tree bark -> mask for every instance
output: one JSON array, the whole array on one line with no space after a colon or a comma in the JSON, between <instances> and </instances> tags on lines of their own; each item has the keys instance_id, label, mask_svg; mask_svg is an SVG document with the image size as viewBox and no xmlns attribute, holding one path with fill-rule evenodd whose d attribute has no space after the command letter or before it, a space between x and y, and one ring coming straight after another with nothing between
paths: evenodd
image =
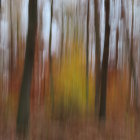
<instances>
[{"instance_id":1,"label":"tree bark","mask_svg":"<svg viewBox=\"0 0 140 140\"><path fill-rule=\"evenodd\" d=\"M118 49L119 37L119 28L117 26L116 33L116 52L115 65L116 70L117 70L118 58Z\"/></svg>"},{"instance_id":2,"label":"tree bark","mask_svg":"<svg viewBox=\"0 0 140 140\"><path fill-rule=\"evenodd\" d=\"M99 103L100 91L100 70L101 72L100 67L100 18L98 8L99 8L98 1L99 0L94 0L95 14L95 29L96 41L95 56L95 114L97 115L99 107Z\"/></svg>"},{"instance_id":3,"label":"tree bark","mask_svg":"<svg viewBox=\"0 0 140 140\"><path fill-rule=\"evenodd\" d=\"M87 34L86 47L86 106L88 110L88 101L89 87L89 0L88 0L87 9Z\"/></svg>"},{"instance_id":4,"label":"tree bark","mask_svg":"<svg viewBox=\"0 0 140 140\"><path fill-rule=\"evenodd\" d=\"M106 15L105 22L106 20L105 25L105 41L104 48L103 59L102 66L101 81L101 91L100 106L99 118L105 120L106 116L106 100L107 84L107 78L108 66L109 50L109 45L110 29L109 21L110 7L110 0L105 0L105 9Z\"/></svg>"},{"instance_id":5,"label":"tree bark","mask_svg":"<svg viewBox=\"0 0 140 140\"><path fill-rule=\"evenodd\" d=\"M61 66L63 53L63 44L64 40L63 42L64 38L64 29L63 20L64 22L63 17L63 0L62 2L62 25L61 38L61 48L60 52L61 50L60 55L60 68Z\"/></svg>"},{"instance_id":6,"label":"tree bark","mask_svg":"<svg viewBox=\"0 0 140 140\"><path fill-rule=\"evenodd\" d=\"M9 63L10 61L9 65L10 71L9 69L10 73L10 91L12 94L12 80L13 76L12 78L13 66L13 28L12 15L12 0L10 2L10 38L11 36L10 40L11 38L10 44L11 42L10 47L10 54L9 52L10 57L9 58Z\"/></svg>"},{"instance_id":7,"label":"tree bark","mask_svg":"<svg viewBox=\"0 0 140 140\"><path fill-rule=\"evenodd\" d=\"M0 1L0 16L1 14L1 0Z\"/></svg>"},{"instance_id":8,"label":"tree bark","mask_svg":"<svg viewBox=\"0 0 140 140\"><path fill-rule=\"evenodd\" d=\"M52 114L54 110L54 95L53 82L52 67L52 59L51 52L52 38L52 26L53 12L53 0L51 0L51 15L50 28L49 43L49 73L50 75L49 80L50 84L49 82L50 86L50 92L52 107Z\"/></svg>"},{"instance_id":9,"label":"tree bark","mask_svg":"<svg viewBox=\"0 0 140 140\"><path fill-rule=\"evenodd\" d=\"M132 0L132 18L131 33L131 44L130 48L131 46L130 51L130 78L132 76L133 77L134 85L134 91L135 97L134 95L135 99L134 97L135 100L134 100L136 108L137 108L138 102L137 104L138 100L137 102L138 98L138 84L136 74L135 65L133 55L133 47L134 43L132 42L134 42L133 38L134 30L133 32L134 24L134 0ZM130 87L131 85L131 80L129 81L130 83Z\"/></svg>"},{"instance_id":10,"label":"tree bark","mask_svg":"<svg viewBox=\"0 0 140 140\"><path fill-rule=\"evenodd\" d=\"M34 61L35 47L36 32L37 28L37 0L29 0L29 15L28 32L26 46L25 58L24 67L23 75L22 80L20 92L19 103L17 119L17 133L19 134L26 135L28 131L29 123L30 105L30 95L31 85L32 73Z\"/></svg>"}]
</instances>

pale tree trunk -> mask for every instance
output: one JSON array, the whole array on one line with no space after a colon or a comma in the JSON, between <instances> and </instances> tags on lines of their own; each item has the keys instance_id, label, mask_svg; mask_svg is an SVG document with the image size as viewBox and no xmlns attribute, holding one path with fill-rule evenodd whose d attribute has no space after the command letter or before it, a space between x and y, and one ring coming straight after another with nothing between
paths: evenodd
<instances>
[{"instance_id":1,"label":"pale tree trunk","mask_svg":"<svg viewBox=\"0 0 140 140\"><path fill-rule=\"evenodd\" d=\"M136 73L135 64L133 56L133 52L134 42L134 38L133 40L134 36L133 34L134 34L133 28L134 30L134 0L132 0L132 18L131 33L131 44L130 48L131 46L130 51L130 82L129 80L130 84L130 88L131 86L131 77L133 77L134 87L134 100L135 106L137 109L137 104L138 100L137 102L138 98L138 83ZM131 89L130 90L131 92Z\"/></svg>"},{"instance_id":2,"label":"pale tree trunk","mask_svg":"<svg viewBox=\"0 0 140 140\"><path fill-rule=\"evenodd\" d=\"M98 0L94 0L94 4L95 12L94 11L95 15L95 21L94 19L95 23L95 29L96 41L95 56L95 114L97 115L98 113L99 105L100 89L100 70L101 72L100 67L100 43L101 45L100 40L100 20L99 11L98 11L99 9Z\"/></svg>"},{"instance_id":3,"label":"pale tree trunk","mask_svg":"<svg viewBox=\"0 0 140 140\"><path fill-rule=\"evenodd\" d=\"M63 21L64 23L63 16L63 0L62 2L62 16L61 14L62 18L62 22L61 20L62 24L62 28L61 35L61 48L60 52L61 50L60 55L60 68L61 66L63 53L63 49L64 45L63 47L64 37L64 28Z\"/></svg>"},{"instance_id":4,"label":"pale tree trunk","mask_svg":"<svg viewBox=\"0 0 140 140\"><path fill-rule=\"evenodd\" d=\"M29 15L28 32L26 46L25 58L24 67L23 75L22 80L20 92L19 103L19 105L17 117L17 133L23 136L27 134L28 132L29 124L30 106L30 91L31 87L32 73L34 61L35 47L36 32L37 28L37 0L29 0Z\"/></svg>"},{"instance_id":5,"label":"pale tree trunk","mask_svg":"<svg viewBox=\"0 0 140 140\"><path fill-rule=\"evenodd\" d=\"M108 66L109 50L109 45L110 29L109 21L110 7L110 0L105 0L105 10L106 14L105 21L105 41L104 46L103 59L102 66L101 81L101 91L100 106L99 118L105 120L106 116L106 101L107 85L107 78Z\"/></svg>"},{"instance_id":6,"label":"pale tree trunk","mask_svg":"<svg viewBox=\"0 0 140 140\"><path fill-rule=\"evenodd\" d=\"M117 26L116 33L116 50L115 63L115 67L117 71L118 58L118 49L119 37L119 28Z\"/></svg>"},{"instance_id":7,"label":"pale tree trunk","mask_svg":"<svg viewBox=\"0 0 140 140\"><path fill-rule=\"evenodd\" d=\"M127 48L127 54L129 58L128 61L129 59L129 87L128 85L129 89L129 93L127 101L128 103L127 112L130 107L130 104L132 92L132 87L131 83L133 78L134 86L134 100L132 100L132 103L136 103L134 104L137 110L138 104L138 80L136 74L135 64L133 56L133 48L134 42L132 41L134 41L133 37L134 19L134 0L132 0L132 17L131 32L131 39L129 36L129 32L127 28L126 29L126 38L127 46L131 46L130 47L129 51ZM121 1L122 3L122 18L124 18L124 23L126 27L127 23L125 15L123 1Z\"/></svg>"}]
</instances>

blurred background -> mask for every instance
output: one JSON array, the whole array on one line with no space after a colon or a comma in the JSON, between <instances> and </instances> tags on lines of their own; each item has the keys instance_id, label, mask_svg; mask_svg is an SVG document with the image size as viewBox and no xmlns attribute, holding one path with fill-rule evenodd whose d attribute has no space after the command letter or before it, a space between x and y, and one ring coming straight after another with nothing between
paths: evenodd
<instances>
[{"instance_id":1,"label":"blurred background","mask_svg":"<svg viewBox=\"0 0 140 140\"><path fill-rule=\"evenodd\" d=\"M93 139L98 140L140 140L140 87L140 29L140 0L0 0L0 140L20 140L24 139L33 140L89 140Z\"/></svg>"}]
</instances>

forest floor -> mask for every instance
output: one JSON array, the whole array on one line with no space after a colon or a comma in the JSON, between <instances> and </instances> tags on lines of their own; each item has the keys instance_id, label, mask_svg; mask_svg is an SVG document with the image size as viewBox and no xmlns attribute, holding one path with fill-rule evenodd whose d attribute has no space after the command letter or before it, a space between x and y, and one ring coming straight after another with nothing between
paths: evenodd
<instances>
[{"instance_id":1,"label":"forest floor","mask_svg":"<svg viewBox=\"0 0 140 140\"><path fill-rule=\"evenodd\" d=\"M138 119L131 119L131 120L127 118L124 120L108 120L100 122L94 119L90 118L76 118L65 120L58 120L54 119L52 120L48 120L43 117L39 116L41 117L36 117L30 121L30 126L29 135L28 139L31 140L139 140L140 138L140 127ZM15 140L16 138L16 121L12 121L11 119L16 120L12 118L6 121L4 121L5 119L0 118L1 119L0 132L0 140Z\"/></svg>"}]
</instances>

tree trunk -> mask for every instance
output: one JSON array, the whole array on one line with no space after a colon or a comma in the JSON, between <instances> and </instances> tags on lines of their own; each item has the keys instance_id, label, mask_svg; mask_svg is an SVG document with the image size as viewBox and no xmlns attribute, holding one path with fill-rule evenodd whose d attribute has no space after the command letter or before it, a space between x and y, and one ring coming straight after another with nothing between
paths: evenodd
<instances>
[{"instance_id":1,"label":"tree trunk","mask_svg":"<svg viewBox=\"0 0 140 140\"><path fill-rule=\"evenodd\" d=\"M11 42L10 46L11 44L10 49L10 51L9 56L10 54L9 61L10 62L9 65L10 71L9 69L10 73L10 93L12 93L12 80L13 76L12 78L13 66L13 28L12 15L12 0L10 2L10 35L11 39L10 37L11 40L10 44Z\"/></svg>"},{"instance_id":2,"label":"tree trunk","mask_svg":"<svg viewBox=\"0 0 140 140\"><path fill-rule=\"evenodd\" d=\"M116 33L116 52L115 65L116 70L117 70L118 58L118 48L119 36L119 28L117 26Z\"/></svg>"},{"instance_id":3,"label":"tree trunk","mask_svg":"<svg viewBox=\"0 0 140 140\"><path fill-rule=\"evenodd\" d=\"M63 53L63 44L64 40L63 42L64 36L64 29L63 20L64 22L63 17L63 0L62 2L62 25L61 38L61 48L60 52L61 50L60 55L60 68L61 66Z\"/></svg>"},{"instance_id":4,"label":"tree trunk","mask_svg":"<svg viewBox=\"0 0 140 140\"><path fill-rule=\"evenodd\" d=\"M86 47L86 106L88 110L88 101L89 87L89 0L88 0L87 9L87 37L86 44L87 42Z\"/></svg>"},{"instance_id":5,"label":"tree trunk","mask_svg":"<svg viewBox=\"0 0 140 140\"><path fill-rule=\"evenodd\" d=\"M137 101L138 103L137 99L138 101L138 84L136 74L135 65L133 57L133 35L134 31L133 33L134 23L134 0L132 0L132 18L131 33L131 44L130 48L131 46L130 51L130 78L132 76L133 77L134 85L134 93L135 95L133 96L135 97L134 100L135 98L134 102L137 109L137 103L138 105ZM131 86L131 80L129 81L130 83Z\"/></svg>"},{"instance_id":6,"label":"tree trunk","mask_svg":"<svg viewBox=\"0 0 140 140\"><path fill-rule=\"evenodd\" d=\"M134 20L134 0L132 0L132 17L131 32L131 40L130 42L129 32L127 28L126 29L126 39L127 45L125 46L130 46L130 47L129 51L127 48L127 52L129 59L129 93L127 101L128 103L128 105L127 112L130 107L131 89L131 82L133 78L134 86L134 99L136 110L138 106L137 107L138 103L138 80L136 74L135 65L133 55L133 36ZM122 18L124 18L124 23L126 27L127 23L124 9L124 5L123 0L121 1L122 7Z\"/></svg>"},{"instance_id":7,"label":"tree trunk","mask_svg":"<svg viewBox=\"0 0 140 140\"><path fill-rule=\"evenodd\" d=\"M1 14L1 0L0 1L0 16Z\"/></svg>"},{"instance_id":8,"label":"tree trunk","mask_svg":"<svg viewBox=\"0 0 140 140\"><path fill-rule=\"evenodd\" d=\"M54 95L53 82L52 67L52 59L51 52L52 38L52 24L53 10L53 0L51 2L51 15L50 28L49 43L49 72L50 76L49 80L50 84L49 82L50 86L50 92L52 107L52 114L54 110Z\"/></svg>"},{"instance_id":9,"label":"tree trunk","mask_svg":"<svg viewBox=\"0 0 140 140\"><path fill-rule=\"evenodd\" d=\"M17 118L17 133L22 135L26 135L28 131L29 122L30 104L30 93L31 85L32 73L34 61L35 47L36 32L37 26L37 0L29 0L29 15L28 32L26 46L25 60L24 67L23 75L22 80L20 92L19 103L18 113Z\"/></svg>"},{"instance_id":10,"label":"tree trunk","mask_svg":"<svg viewBox=\"0 0 140 140\"><path fill-rule=\"evenodd\" d=\"M95 14L95 27L96 41L95 56L95 112L96 116L98 114L99 104L100 88L100 25L99 27L100 23L100 17L98 11L99 13L98 8L99 8L98 4L98 0L94 0Z\"/></svg>"},{"instance_id":11,"label":"tree trunk","mask_svg":"<svg viewBox=\"0 0 140 140\"><path fill-rule=\"evenodd\" d=\"M108 66L109 50L109 44L110 28L109 21L110 5L110 0L105 0L105 9L106 15L105 22L106 20L105 27L105 41L104 48L103 59L102 66L101 81L101 94L100 103L100 107L99 118L105 120L106 116L106 100L107 84L107 78Z\"/></svg>"}]
</instances>

